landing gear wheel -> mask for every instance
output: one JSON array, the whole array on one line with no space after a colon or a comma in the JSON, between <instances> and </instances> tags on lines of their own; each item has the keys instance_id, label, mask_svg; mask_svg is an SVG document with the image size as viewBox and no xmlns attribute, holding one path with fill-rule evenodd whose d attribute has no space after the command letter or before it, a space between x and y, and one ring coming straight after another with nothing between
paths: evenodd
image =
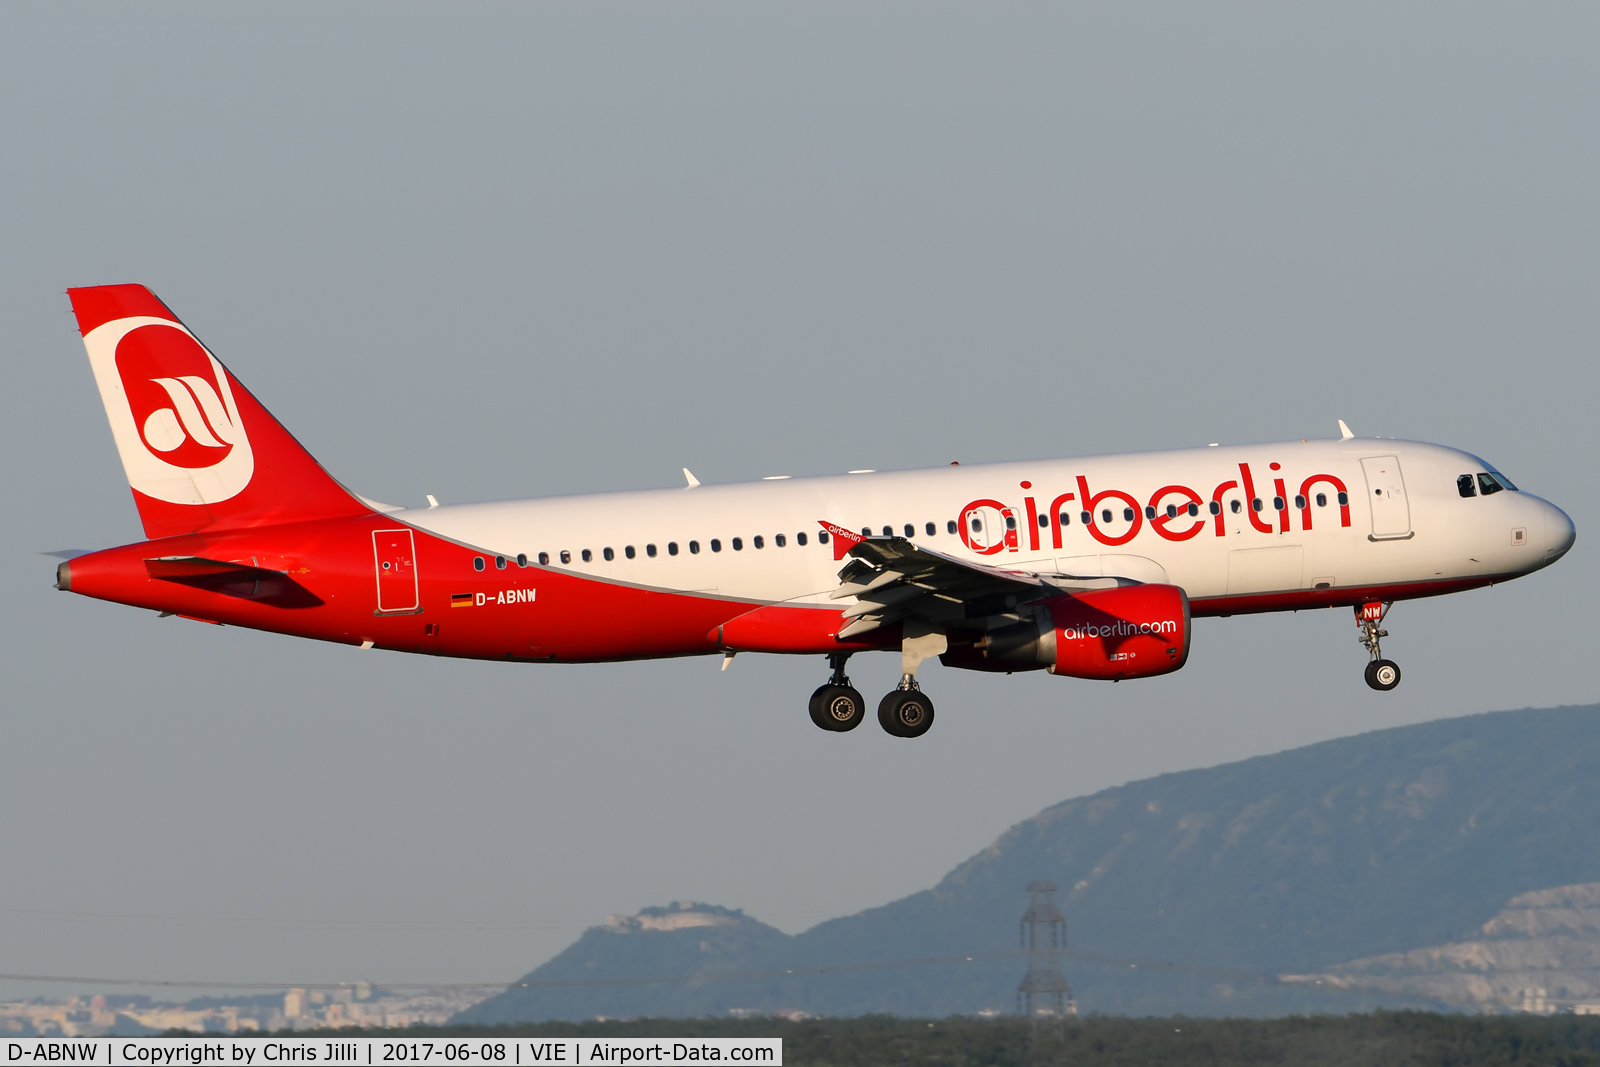
<instances>
[{"instance_id":1,"label":"landing gear wheel","mask_svg":"<svg viewBox=\"0 0 1600 1067\"><path fill-rule=\"evenodd\" d=\"M932 702L919 690L896 689L885 696L880 703L878 713L879 722L883 729L893 737L914 738L926 733L931 726L934 718L934 708Z\"/></svg>"},{"instance_id":2,"label":"landing gear wheel","mask_svg":"<svg viewBox=\"0 0 1600 1067\"><path fill-rule=\"evenodd\" d=\"M1377 659L1370 662L1365 670L1365 681L1372 689L1385 692L1392 690L1399 684L1401 676L1400 668L1392 661L1385 659Z\"/></svg>"},{"instance_id":3,"label":"landing gear wheel","mask_svg":"<svg viewBox=\"0 0 1600 1067\"><path fill-rule=\"evenodd\" d=\"M845 732L853 729L863 721L865 712L864 697L855 689L847 685L826 684L818 688L810 699L809 708L812 721L822 729L835 732Z\"/></svg>"}]
</instances>

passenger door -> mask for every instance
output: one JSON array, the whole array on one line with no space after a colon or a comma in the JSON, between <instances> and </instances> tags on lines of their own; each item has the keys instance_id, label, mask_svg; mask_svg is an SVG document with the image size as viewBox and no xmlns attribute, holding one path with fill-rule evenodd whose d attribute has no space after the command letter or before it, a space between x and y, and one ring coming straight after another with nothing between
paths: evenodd
<instances>
[{"instance_id":1,"label":"passenger door","mask_svg":"<svg viewBox=\"0 0 1600 1067\"><path fill-rule=\"evenodd\" d=\"M1392 455L1362 458L1361 462L1367 485L1367 497L1371 510L1371 540L1405 539L1412 535L1407 497L1398 459Z\"/></svg>"}]
</instances>

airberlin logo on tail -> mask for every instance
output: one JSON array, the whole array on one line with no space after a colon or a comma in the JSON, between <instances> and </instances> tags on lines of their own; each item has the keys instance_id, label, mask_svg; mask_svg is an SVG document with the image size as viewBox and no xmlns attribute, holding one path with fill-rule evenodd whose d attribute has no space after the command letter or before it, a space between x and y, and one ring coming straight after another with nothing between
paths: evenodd
<instances>
[{"instance_id":1,"label":"airberlin logo on tail","mask_svg":"<svg viewBox=\"0 0 1600 1067\"><path fill-rule=\"evenodd\" d=\"M140 315L109 322L91 331L84 339L131 487L148 496L178 504L209 504L232 498L248 485L254 470L253 455L225 370L185 328L173 321Z\"/></svg>"}]
</instances>

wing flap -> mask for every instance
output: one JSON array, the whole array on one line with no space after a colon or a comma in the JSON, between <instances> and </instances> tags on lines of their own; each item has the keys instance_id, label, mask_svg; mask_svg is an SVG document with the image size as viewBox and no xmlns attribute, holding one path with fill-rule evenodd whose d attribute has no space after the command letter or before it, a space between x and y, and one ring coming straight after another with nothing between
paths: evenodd
<instances>
[{"instance_id":1,"label":"wing flap","mask_svg":"<svg viewBox=\"0 0 1600 1067\"><path fill-rule=\"evenodd\" d=\"M921 546L907 538L895 536L875 537L855 534L834 523L820 522L832 535L839 555L851 557L839 572L840 586L829 594L831 599L855 598L856 602L842 613L847 622L837 636L843 640L917 615L939 623L960 620L974 607L985 613L992 607L1002 612L1023 602L1043 598L1057 592L1057 586L1035 574L1005 570L962 559Z\"/></svg>"}]
</instances>

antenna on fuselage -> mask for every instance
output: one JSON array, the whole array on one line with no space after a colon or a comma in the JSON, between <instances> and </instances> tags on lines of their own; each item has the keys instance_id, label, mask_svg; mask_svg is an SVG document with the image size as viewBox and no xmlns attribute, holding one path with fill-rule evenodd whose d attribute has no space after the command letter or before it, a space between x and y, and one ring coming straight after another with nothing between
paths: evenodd
<instances>
[{"instance_id":1,"label":"antenna on fuselage","mask_svg":"<svg viewBox=\"0 0 1600 1067\"><path fill-rule=\"evenodd\" d=\"M681 469L687 481L686 489L691 489L697 487L701 484L687 467Z\"/></svg>"},{"instance_id":2,"label":"antenna on fuselage","mask_svg":"<svg viewBox=\"0 0 1600 1067\"><path fill-rule=\"evenodd\" d=\"M1347 440L1351 439L1355 436L1343 420L1339 419L1338 424L1341 435L1341 440Z\"/></svg>"}]
</instances>

